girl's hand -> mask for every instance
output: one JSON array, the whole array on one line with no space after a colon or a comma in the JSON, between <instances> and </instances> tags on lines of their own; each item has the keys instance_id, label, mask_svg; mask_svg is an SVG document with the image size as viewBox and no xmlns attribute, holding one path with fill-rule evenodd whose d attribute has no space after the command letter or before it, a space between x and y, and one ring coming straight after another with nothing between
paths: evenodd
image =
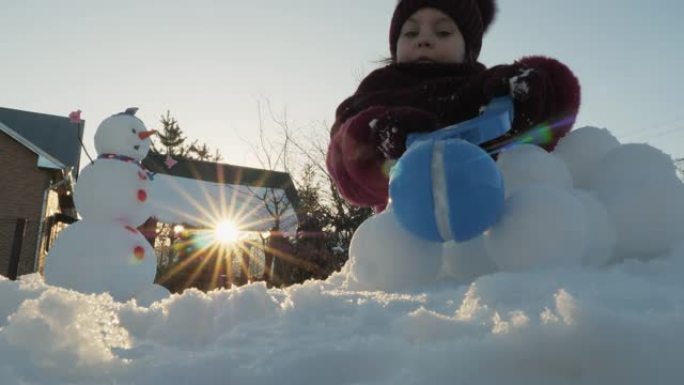
<instances>
[{"instance_id":1,"label":"girl's hand","mask_svg":"<svg viewBox=\"0 0 684 385\"><path fill-rule=\"evenodd\" d=\"M373 137L379 151L385 159L397 159L406 151L406 140L409 133L418 132L434 131L437 127L437 122L434 116L422 110L410 107L388 107L380 114L369 122Z\"/></svg>"},{"instance_id":2,"label":"girl's hand","mask_svg":"<svg viewBox=\"0 0 684 385\"><path fill-rule=\"evenodd\" d=\"M545 100L548 87L548 80L543 71L519 64L495 66L490 71L490 75L484 84L483 92L486 98L490 99L498 96L511 96L515 102L515 120L514 125L520 128L529 127L539 122L542 117L545 105Z\"/></svg>"}]
</instances>

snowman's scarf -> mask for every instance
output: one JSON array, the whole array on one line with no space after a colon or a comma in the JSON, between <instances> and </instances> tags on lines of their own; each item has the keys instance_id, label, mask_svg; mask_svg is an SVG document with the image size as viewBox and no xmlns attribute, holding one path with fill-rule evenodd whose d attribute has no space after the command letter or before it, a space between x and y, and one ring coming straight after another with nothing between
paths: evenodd
<instances>
[{"instance_id":1,"label":"snowman's scarf","mask_svg":"<svg viewBox=\"0 0 684 385\"><path fill-rule=\"evenodd\" d=\"M141 162L133 158L124 155L116 154L100 154L97 159L102 159L117 160L129 163L132 163L136 165L143 171L150 181L154 180L154 176L156 173L148 170Z\"/></svg>"}]
</instances>

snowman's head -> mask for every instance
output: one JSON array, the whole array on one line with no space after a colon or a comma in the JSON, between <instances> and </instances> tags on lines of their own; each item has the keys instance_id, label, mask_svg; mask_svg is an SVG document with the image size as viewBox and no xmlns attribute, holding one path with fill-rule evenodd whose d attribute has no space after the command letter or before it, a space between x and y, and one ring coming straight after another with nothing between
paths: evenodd
<instances>
[{"instance_id":1,"label":"snowman's head","mask_svg":"<svg viewBox=\"0 0 684 385\"><path fill-rule=\"evenodd\" d=\"M114 115L104 120L98 127L94 138L96 151L99 155L108 154L112 154L123 155L134 159L140 161L146 157L151 145L150 136L155 131L148 131L143 122L134 115L138 108L129 108L125 112Z\"/></svg>"}]
</instances>

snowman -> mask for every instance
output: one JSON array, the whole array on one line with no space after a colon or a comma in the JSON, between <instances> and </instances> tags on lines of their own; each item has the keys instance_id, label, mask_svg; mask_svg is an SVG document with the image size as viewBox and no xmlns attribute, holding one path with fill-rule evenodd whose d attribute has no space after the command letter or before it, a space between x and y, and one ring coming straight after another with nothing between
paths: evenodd
<instances>
[{"instance_id":1,"label":"snowman","mask_svg":"<svg viewBox=\"0 0 684 385\"><path fill-rule=\"evenodd\" d=\"M152 176L140 163L150 149L150 136L156 132L147 129L142 121L134 116L138 108L131 108L105 119L98 127L95 136L95 147L99 158L82 170L74 192L74 201L82 220L70 226L62 232L47 256L45 270L45 280L49 284L88 293L109 292L115 300L124 301L135 298L145 303L168 296L168 290L153 284L157 263L154 249L137 229L150 217L149 193Z\"/></svg>"}]
</instances>

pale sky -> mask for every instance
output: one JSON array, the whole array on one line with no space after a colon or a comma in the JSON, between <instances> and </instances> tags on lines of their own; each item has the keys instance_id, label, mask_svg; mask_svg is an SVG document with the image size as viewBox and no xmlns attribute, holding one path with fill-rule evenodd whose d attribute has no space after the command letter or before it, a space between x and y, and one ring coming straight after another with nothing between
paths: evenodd
<instances>
[{"instance_id":1,"label":"pale sky","mask_svg":"<svg viewBox=\"0 0 684 385\"><path fill-rule=\"evenodd\" d=\"M226 163L256 167L260 165L244 140L257 141L257 102L269 99L276 110L286 108L295 128L322 121L332 122L336 106L354 91L360 77L381 65L376 62L388 55L387 29L396 0L194 0L190 1L132 0L106 1L82 0L0 0L0 106L58 115L80 108L87 122L84 140L89 151L94 154L92 139L97 125L105 118L130 106L140 107L138 115L151 128L160 128L159 117L168 109L188 135L222 151ZM609 128L622 142L647 142L678 158L684 157L684 83L683 4L681 0L499 0L499 15L484 40L481 61L488 66L509 62L528 54L543 54L562 60L578 75L583 88L583 103L576 127L591 125Z\"/></svg>"}]
</instances>

